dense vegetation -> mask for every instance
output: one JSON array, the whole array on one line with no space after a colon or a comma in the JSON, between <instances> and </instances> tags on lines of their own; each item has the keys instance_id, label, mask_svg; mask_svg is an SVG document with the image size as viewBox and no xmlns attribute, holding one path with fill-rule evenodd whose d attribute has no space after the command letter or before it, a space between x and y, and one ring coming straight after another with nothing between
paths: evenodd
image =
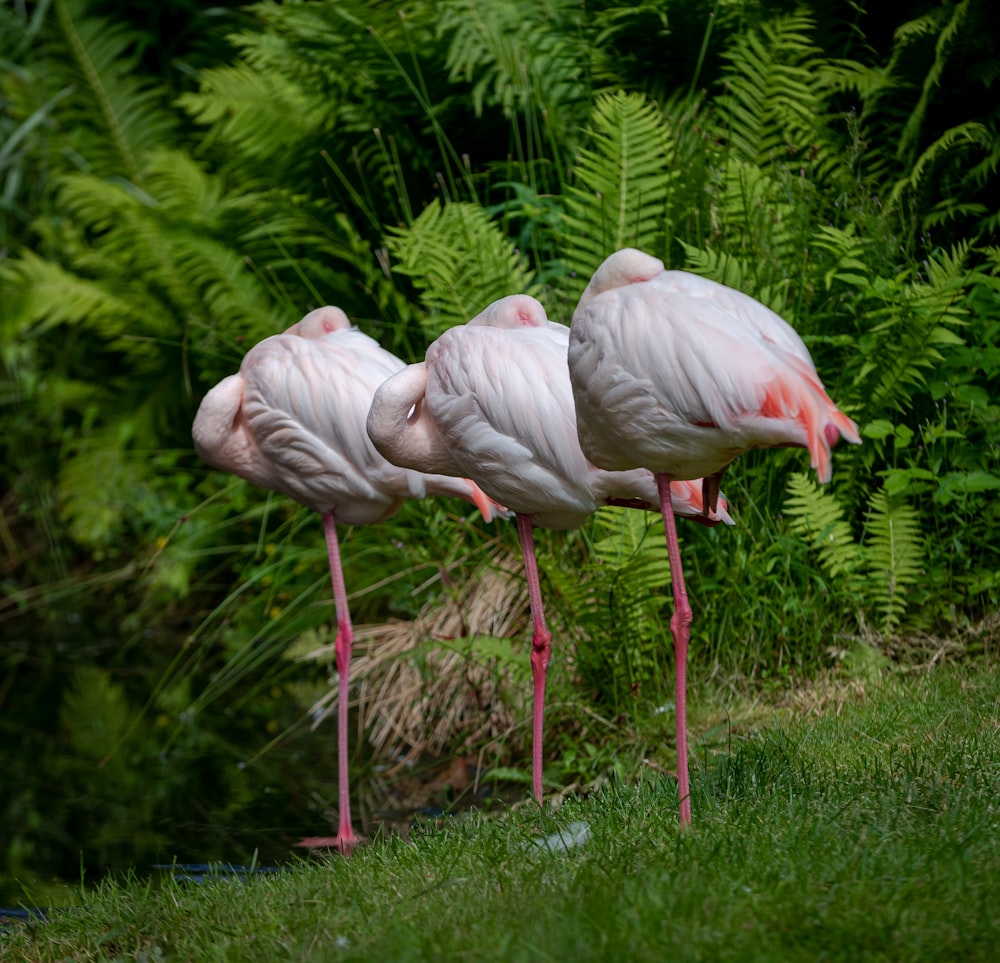
<instances>
[{"instance_id":1,"label":"dense vegetation","mask_svg":"<svg viewBox=\"0 0 1000 963\"><path fill-rule=\"evenodd\" d=\"M105 866L172 847L180 820L188 842L298 814L307 829L314 793L330 799L333 769L325 730L243 764L271 739L300 730L328 687L314 663L281 658L332 642L329 590L318 523L307 510L205 468L191 450L190 427L200 396L237 365L247 346L329 302L403 358L415 359L434 335L509 292L535 293L553 318L567 322L588 275L608 252L628 244L751 293L786 317L804 336L833 399L859 423L866 444L835 452L834 483L819 491L798 451L744 457L726 479L736 530L684 529L696 623L692 653L700 672L760 683L877 657L904 661L952 650L975 656L991 643L1000 588L998 545L1000 322L1000 50L988 0L906 3L656 0L642 5L518 0L217 4L48 0L0 5L0 303L3 581L0 697L6 869L21 876L43 867L70 873L82 848L88 865ZM588 779L612 757L596 739L563 753L584 717L629 720L669 693L667 566L655 519L608 509L580 533L539 538L558 631L551 761L554 782ZM512 529L458 516L461 505L412 504L384 527L350 531L344 546L357 624L424 617L517 551ZM495 689L516 702L527 654L521 621L503 639L473 626L447 643L459 669L514 680ZM489 764L523 767L524 726L489 739ZM424 675L433 674L435 641L409 633ZM482 749L466 730L449 749Z\"/></svg>"}]
</instances>

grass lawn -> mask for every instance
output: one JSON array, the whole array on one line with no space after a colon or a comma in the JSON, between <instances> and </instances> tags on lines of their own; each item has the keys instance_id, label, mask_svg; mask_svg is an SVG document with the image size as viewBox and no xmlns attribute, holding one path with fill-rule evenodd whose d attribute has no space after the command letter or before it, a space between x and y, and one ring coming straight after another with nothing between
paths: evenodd
<instances>
[{"instance_id":1,"label":"grass lawn","mask_svg":"<svg viewBox=\"0 0 1000 963\"><path fill-rule=\"evenodd\" d=\"M1 960L581 960L718 961L997 960L1000 950L1000 679L993 668L964 666L866 684L848 698L794 703L707 758L696 751L692 776L693 828L678 830L675 784L650 769L634 784L609 786L540 813L532 804L492 817L472 815L440 830L376 843L352 857L305 862L283 873L238 882L182 883L110 882L87 894L81 906L36 923L17 923L0 932ZM563 829L569 846L539 842Z\"/></svg>"}]
</instances>

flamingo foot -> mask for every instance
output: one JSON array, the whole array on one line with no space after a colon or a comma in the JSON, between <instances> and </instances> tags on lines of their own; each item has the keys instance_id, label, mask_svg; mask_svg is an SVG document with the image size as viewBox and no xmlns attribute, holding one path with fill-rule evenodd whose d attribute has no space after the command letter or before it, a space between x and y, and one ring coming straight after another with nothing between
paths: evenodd
<instances>
[{"instance_id":1,"label":"flamingo foot","mask_svg":"<svg viewBox=\"0 0 1000 963\"><path fill-rule=\"evenodd\" d=\"M298 848L313 850L318 849L335 849L343 855L349 855L357 848L367 843L366 838L355 835L352 831L346 835L339 831L336 836L319 837L321 836L304 837L293 845Z\"/></svg>"}]
</instances>

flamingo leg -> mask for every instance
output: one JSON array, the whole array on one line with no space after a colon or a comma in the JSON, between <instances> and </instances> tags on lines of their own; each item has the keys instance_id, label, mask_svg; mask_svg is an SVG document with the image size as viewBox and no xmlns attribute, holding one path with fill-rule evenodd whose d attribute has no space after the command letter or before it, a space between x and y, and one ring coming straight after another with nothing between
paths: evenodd
<instances>
[{"instance_id":1,"label":"flamingo leg","mask_svg":"<svg viewBox=\"0 0 1000 963\"><path fill-rule=\"evenodd\" d=\"M337 721L338 751L339 827L333 845L342 852L349 853L360 841L353 831L350 810L348 740L349 673L353 646L353 630L348 605L333 511L323 514L323 518L338 625L338 632L335 644L335 652L338 675L338 717Z\"/></svg>"},{"instance_id":2,"label":"flamingo leg","mask_svg":"<svg viewBox=\"0 0 1000 963\"><path fill-rule=\"evenodd\" d=\"M686 721L686 677L687 651L693 614L689 604L684 582L675 519L672 509L669 475L657 473L656 477L667 544L674 600L674 612L670 623L675 645L675 702L679 815L680 825L685 826L691 823L689 772L688 763Z\"/></svg>"},{"instance_id":3,"label":"flamingo leg","mask_svg":"<svg viewBox=\"0 0 1000 963\"><path fill-rule=\"evenodd\" d=\"M539 805L543 800L542 776L543 762L543 730L546 677L551 653L551 634L546 627L532 531L532 522L527 515L517 514L516 519L525 567L533 624L532 652L530 657L534 688L533 703L532 752L532 792Z\"/></svg>"}]
</instances>

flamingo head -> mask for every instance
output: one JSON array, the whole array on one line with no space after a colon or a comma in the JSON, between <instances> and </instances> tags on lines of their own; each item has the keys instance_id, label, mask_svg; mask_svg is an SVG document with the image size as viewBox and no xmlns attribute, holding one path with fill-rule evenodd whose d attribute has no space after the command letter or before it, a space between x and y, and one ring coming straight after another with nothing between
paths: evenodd
<instances>
[{"instance_id":1,"label":"flamingo head","mask_svg":"<svg viewBox=\"0 0 1000 963\"><path fill-rule=\"evenodd\" d=\"M338 307L327 305L314 310L310 312L297 322L288 328L284 333L310 339L319 339L335 331L348 329L352 326L349 318L343 310Z\"/></svg>"},{"instance_id":2,"label":"flamingo head","mask_svg":"<svg viewBox=\"0 0 1000 963\"><path fill-rule=\"evenodd\" d=\"M549 323L544 307L534 298L528 295L519 294L505 297L494 302L468 322L468 326L490 326L498 328L513 329L521 327L546 327Z\"/></svg>"}]
</instances>

